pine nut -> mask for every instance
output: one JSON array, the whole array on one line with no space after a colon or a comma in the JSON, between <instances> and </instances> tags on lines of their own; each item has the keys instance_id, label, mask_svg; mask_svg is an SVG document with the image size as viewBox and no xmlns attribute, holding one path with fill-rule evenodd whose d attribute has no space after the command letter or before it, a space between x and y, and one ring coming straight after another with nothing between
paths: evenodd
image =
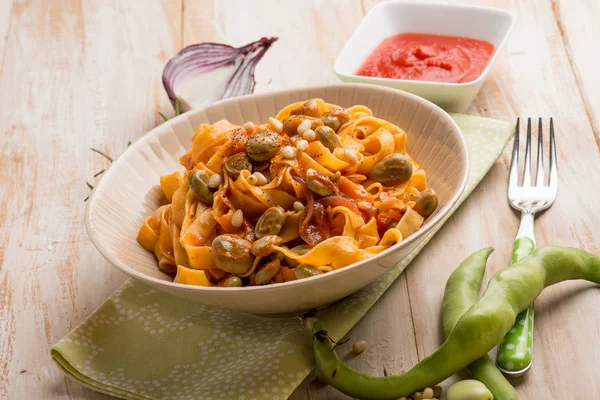
<instances>
[{"instance_id":1,"label":"pine nut","mask_svg":"<svg viewBox=\"0 0 600 400\"><path fill-rule=\"evenodd\" d=\"M296 146L300 151L304 151L308 148L309 144L307 140L302 139L297 142Z\"/></svg>"},{"instance_id":2,"label":"pine nut","mask_svg":"<svg viewBox=\"0 0 600 400\"><path fill-rule=\"evenodd\" d=\"M294 148L288 145L283 148L282 153L283 157L286 158L291 159L295 157L295 152Z\"/></svg>"},{"instance_id":3,"label":"pine nut","mask_svg":"<svg viewBox=\"0 0 600 400\"><path fill-rule=\"evenodd\" d=\"M262 173L257 171L257 172L252 173L254 174L252 175L256 177L256 183L258 186L262 186L267 184L268 183L267 179Z\"/></svg>"},{"instance_id":4,"label":"pine nut","mask_svg":"<svg viewBox=\"0 0 600 400\"><path fill-rule=\"evenodd\" d=\"M307 129L303 134L303 139L309 141L309 142L315 140L316 134L315 136L315 132L311 129Z\"/></svg>"},{"instance_id":5,"label":"pine nut","mask_svg":"<svg viewBox=\"0 0 600 400\"><path fill-rule=\"evenodd\" d=\"M352 348L353 352L359 354L365 351L366 350L368 345L366 341L362 340L363 341L360 341L353 343Z\"/></svg>"},{"instance_id":6,"label":"pine nut","mask_svg":"<svg viewBox=\"0 0 600 400\"><path fill-rule=\"evenodd\" d=\"M253 132L255 128L255 124L253 122L249 121L243 125L243 127L247 133L251 133Z\"/></svg>"},{"instance_id":7,"label":"pine nut","mask_svg":"<svg viewBox=\"0 0 600 400\"><path fill-rule=\"evenodd\" d=\"M311 121L307 119L306 119L298 125L297 130L297 131L299 134L303 134L308 130L311 128Z\"/></svg>"},{"instance_id":8,"label":"pine nut","mask_svg":"<svg viewBox=\"0 0 600 400\"><path fill-rule=\"evenodd\" d=\"M243 220L244 216L242 211L241 209L237 209L234 213L231 219L231 224L235 227L239 227L243 224Z\"/></svg>"},{"instance_id":9,"label":"pine nut","mask_svg":"<svg viewBox=\"0 0 600 400\"><path fill-rule=\"evenodd\" d=\"M428 387L423 390L423 399L433 399L433 389Z\"/></svg>"},{"instance_id":10,"label":"pine nut","mask_svg":"<svg viewBox=\"0 0 600 400\"><path fill-rule=\"evenodd\" d=\"M283 125L282 122L272 117L269 117L269 123L274 131L278 133L281 133L283 129Z\"/></svg>"},{"instance_id":11,"label":"pine nut","mask_svg":"<svg viewBox=\"0 0 600 400\"><path fill-rule=\"evenodd\" d=\"M209 178L208 183L208 187L213 189L218 188L221 182L221 176L218 174L214 174Z\"/></svg>"}]
</instances>

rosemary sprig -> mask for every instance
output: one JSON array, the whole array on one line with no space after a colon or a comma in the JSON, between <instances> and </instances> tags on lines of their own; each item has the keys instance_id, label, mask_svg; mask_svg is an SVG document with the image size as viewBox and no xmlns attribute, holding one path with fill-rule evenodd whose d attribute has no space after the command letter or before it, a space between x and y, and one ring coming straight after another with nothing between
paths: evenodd
<instances>
[{"instance_id":1,"label":"rosemary sprig","mask_svg":"<svg viewBox=\"0 0 600 400\"><path fill-rule=\"evenodd\" d=\"M176 97L175 100L175 116L177 116L181 114L180 103L180 101L178 97ZM163 120L165 122L169 120L169 118L165 116L162 112L159 111L158 113Z\"/></svg>"},{"instance_id":2,"label":"rosemary sprig","mask_svg":"<svg viewBox=\"0 0 600 400\"><path fill-rule=\"evenodd\" d=\"M98 154L99 154L105 158L111 163L114 161L112 157L102 151L98 149L90 148L90 150ZM176 97L175 102L175 116L181 115L181 110L180 101L178 97ZM92 176L96 178L104 173L107 169L103 169ZM161 117L165 122L169 120L169 118L165 116L162 112L158 112ZM95 189L93 185L86 180L86 184L90 190ZM127 148L132 144L131 140L127 144ZM86 203L89 198L89 196L84 199Z\"/></svg>"},{"instance_id":3,"label":"rosemary sprig","mask_svg":"<svg viewBox=\"0 0 600 400\"><path fill-rule=\"evenodd\" d=\"M113 161L113 159L105 153L100 150L94 148L90 148L90 150L94 152L103 156L104 157L112 163Z\"/></svg>"},{"instance_id":4,"label":"rosemary sprig","mask_svg":"<svg viewBox=\"0 0 600 400\"><path fill-rule=\"evenodd\" d=\"M94 148L90 148L90 150L102 156L108 160L111 164L114 161L112 157L109 156L109 155L102 151ZM102 169L102 170L93 175L94 179L95 178L103 174L106 170L107 169ZM93 191L94 187L90 182L86 181L86 184L89 189ZM85 201L86 203L89 198L89 196L84 199L84 203ZM130 141L128 145L131 143Z\"/></svg>"}]
</instances>

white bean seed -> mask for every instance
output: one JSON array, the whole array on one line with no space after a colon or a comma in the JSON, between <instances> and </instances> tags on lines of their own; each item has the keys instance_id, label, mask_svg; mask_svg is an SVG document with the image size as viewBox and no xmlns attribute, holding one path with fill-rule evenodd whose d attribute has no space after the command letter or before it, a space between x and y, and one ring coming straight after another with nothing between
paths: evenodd
<instances>
[{"instance_id":1,"label":"white bean seed","mask_svg":"<svg viewBox=\"0 0 600 400\"><path fill-rule=\"evenodd\" d=\"M353 343L352 348L353 352L359 354L365 351L368 345L366 341L363 340Z\"/></svg>"},{"instance_id":2,"label":"white bean seed","mask_svg":"<svg viewBox=\"0 0 600 400\"><path fill-rule=\"evenodd\" d=\"M218 187L220 185L221 181L221 176L218 174L213 174L209 179L208 183L208 187L214 189Z\"/></svg>"},{"instance_id":3,"label":"white bean seed","mask_svg":"<svg viewBox=\"0 0 600 400\"><path fill-rule=\"evenodd\" d=\"M311 129L307 129L303 134L303 139L304 139L310 142L311 141L315 140L316 134L315 136L315 132Z\"/></svg>"},{"instance_id":4,"label":"white bean seed","mask_svg":"<svg viewBox=\"0 0 600 400\"><path fill-rule=\"evenodd\" d=\"M267 184L268 183L267 179L262 173L257 171L252 174L256 177L257 182L256 180L257 185L262 186Z\"/></svg>"},{"instance_id":5,"label":"white bean seed","mask_svg":"<svg viewBox=\"0 0 600 400\"><path fill-rule=\"evenodd\" d=\"M297 131L299 134L303 134L308 130L311 128L311 121L307 119L306 119L298 125L297 130Z\"/></svg>"},{"instance_id":6,"label":"white bean seed","mask_svg":"<svg viewBox=\"0 0 600 400\"><path fill-rule=\"evenodd\" d=\"M296 201L293 203L293 207L295 211L301 211L305 208L304 204L298 201Z\"/></svg>"},{"instance_id":7,"label":"white bean seed","mask_svg":"<svg viewBox=\"0 0 600 400\"><path fill-rule=\"evenodd\" d=\"M295 152L294 148L288 145L283 148L282 153L283 157L286 158L290 159L295 157Z\"/></svg>"},{"instance_id":8,"label":"white bean seed","mask_svg":"<svg viewBox=\"0 0 600 400\"><path fill-rule=\"evenodd\" d=\"M255 128L255 124L253 122L249 121L243 125L243 127L247 133L251 133L253 132Z\"/></svg>"},{"instance_id":9,"label":"white bean seed","mask_svg":"<svg viewBox=\"0 0 600 400\"><path fill-rule=\"evenodd\" d=\"M347 149L346 148L345 153L347 161L351 164L356 164L356 163L358 160L358 158L356 154L353 150Z\"/></svg>"},{"instance_id":10,"label":"white bean seed","mask_svg":"<svg viewBox=\"0 0 600 400\"><path fill-rule=\"evenodd\" d=\"M305 151L308 148L309 144L307 140L301 139L296 143L296 147L301 151Z\"/></svg>"},{"instance_id":11,"label":"white bean seed","mask_svg":"<svg viewBox=\"0 0 600 400\"><path fill-rule=\"evenodd\" d=\"M269 117L269 124L274 131L278 133L281 133L283 129L283 125L282 122L272 117Z\"/></svg>"},{"instance_id":12,"label":"white bean seed","mask_svg":"<svg viewBox=\"0 0 600 400\"><path fill-rule=\"evenodd\" d=\"M239 209L235 211L231 219L231 224L236 227L240 227L243 223L243 219L244 217L243 213L241 209Z\"/></svg>"}]
</instances>

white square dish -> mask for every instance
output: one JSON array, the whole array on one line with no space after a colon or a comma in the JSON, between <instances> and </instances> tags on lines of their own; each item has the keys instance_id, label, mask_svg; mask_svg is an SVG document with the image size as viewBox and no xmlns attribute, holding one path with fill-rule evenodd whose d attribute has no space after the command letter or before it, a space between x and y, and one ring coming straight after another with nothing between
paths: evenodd
<instances>
[{"instance_id":1,"label":"white square dish","mask_svg":"<svg viewBox=\"0 0 600 400\"><path fill-rule=\"evenodd\" d=\"M340 79L346 82L363 83L386 86L410 92L433 102L448 111L463 112L468 108L490 72L511 31L515 19L511 12L497 8L466 5L396 1L386 1L375 6L369 11L345 45L335 61L334 70ZM495 50L486 67L477 79L464 83L448 83L395 79L361 76L356 75L355 71L382 40L395 34L407 32L425 33L467 37L488 41L494 45Z\"/></svg>"}]
</instances>

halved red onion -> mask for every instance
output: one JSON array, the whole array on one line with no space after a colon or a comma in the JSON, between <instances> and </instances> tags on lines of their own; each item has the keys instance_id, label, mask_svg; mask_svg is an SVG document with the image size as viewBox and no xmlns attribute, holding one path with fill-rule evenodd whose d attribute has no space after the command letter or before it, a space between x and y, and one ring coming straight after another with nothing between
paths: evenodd
<instances>
[{"instance_id":1,"label":"halved red onion","mask_svg":"<svg viewBox=\"0 0 600 400\"><path fill-rule=\"evenodd\" d=\"M266 38L266 37L238 48L223 44L215 43L203 43L187 46L168 62L163 72L163 84L172 103L178 98L182 113L192 108L198 108L219 100L253 93L255 85L254 72L256 66L265 53L278 38L274 37Z\"/></svg>"}]
</instances>

